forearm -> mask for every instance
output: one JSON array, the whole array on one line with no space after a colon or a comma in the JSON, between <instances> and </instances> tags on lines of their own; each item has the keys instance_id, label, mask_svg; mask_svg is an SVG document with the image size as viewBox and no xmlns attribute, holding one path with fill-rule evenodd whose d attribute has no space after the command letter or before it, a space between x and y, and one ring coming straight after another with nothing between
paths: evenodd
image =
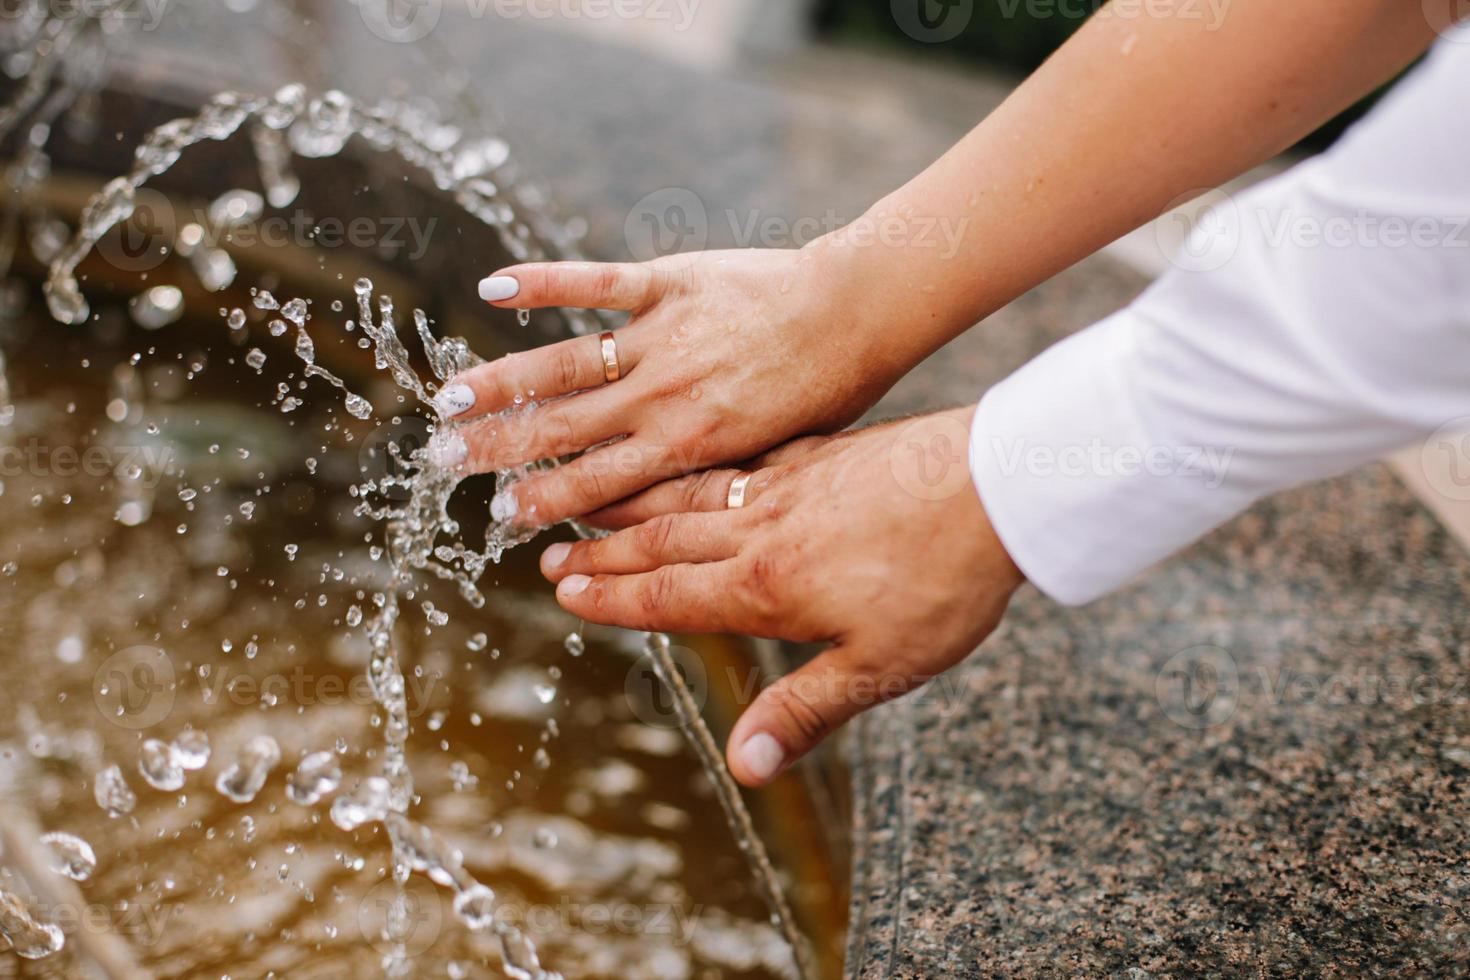
<instances>
[{"instance_id":1,"label":"forearm","mask_svg":"<svg viewBox=\"0 0 1470 980\"><path fill-rule=\"evenodd\" d=\"M815 245L849 282L860 284L872 330L892 338L874 357L893 356L906 368L1033 286L1155 216L1182 193L1218 185L1276 154L1392 75L1423 50L1434 37L1418 3L1382 0L1232 0L1216 23L1207 18L1120 16L1105 7L995 111L935 164L874 207L857 224Z\"/></svg>"},{"instance_id":2,"label":"forearm","mask_svg":"<svg viewBox=\"0 0 1470 980\"><path fill-rule=\"evenodd\" d=\"M1350 469L1445 428L1470 425L1470 186L1463 165L1470 124L1460 105L1470 86L1470 49L1446 44L1328 153L1235 198L1230 207L1239 245L1223 265L1208 272L1174 270L1125 310L1049 350L987 394L974 419L971 459L978 492L1008 551L1032 581L1059 601L1085 602L1115 588L1269 493Z\"/></svg>"}]
</instances>

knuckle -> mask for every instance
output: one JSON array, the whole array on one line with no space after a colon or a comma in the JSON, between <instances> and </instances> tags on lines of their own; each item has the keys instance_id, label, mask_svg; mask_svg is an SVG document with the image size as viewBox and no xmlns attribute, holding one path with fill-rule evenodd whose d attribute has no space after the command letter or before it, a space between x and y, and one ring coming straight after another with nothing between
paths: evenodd
<instances>
[{"instance_id":1,"label":"knuckle","mask_svg":"<svg viewBox=\"0 0 1470 980\"><path fill-rule=\"evenodd\" d=\"M666 566L655 571L648 576L645 586L639 594L639 605L642 612L650 616L661 614L671 603L676 587L673 569Z\"/></svg>"},{"instance_id":2,"label":"knuckle","mask_svg":"<svg viewBox=\"0 0 1470 980\"><path fill-rule=\"evenodd\" d=\"M584 506L593 506L605 502L606 476L600 469L589 464L579 468L571 484L571 490L577 499L565 502L573 509Z\"/></svg>"},{"instance_id":3,"label":"knuckle","mask_svg":"<svg viewBox=\"0 0 1470 980\"><path fill-rule=\"evenodd\" d=\"M572 350L563 345L554 349L549 367L558 392L569 392L577 389L579 377L578 359Z\"/></svg>"},{"instance_id":4,"label":"knuckle","mask_svg":"<svg viewBox=\"0 0 1470 980\"><path fill-rule=\"evenodd\" d=\"M544 291L551 297L561 297L566 295L574 284L574 274L571 268L563 264L553 264L542 269Z\"/></svg>"},{"instance_id":5,"label":"knuckle","mask_svg":"<svg viewBox=\"0 0 1470 980\"><path fill-rule=\"evenodd\" d=\"M516 394L511 376L518 363L515 359L515 355L509 355L499 361L485 365L476 379L478 388L496 403L510 404Z\"/></svg>"},{"instance_id":6,"label":"knuckle","mask_svg":"<svg viewBox=\"0 0 1470 980\"><path fill-rule=\"evenodd\" d=\"M612 298L616 293L620 280L619 268L615 265L606 264L596 267L592 279L592 288L595 295L604 300Z\"/></svg>"},{"instance_id":7,"label":"knuckle","mask_svg":"<svg viewBox=\"0 0 1470 980\"><path fill-rule=\"evenodd\" d=\"M781 583L784 571L778 558L770 554L760 554L751 559L747 573L742 579L737 591L737 598L746 610L762 624L771 622L778 618L782 607L780 597L782 593Z\"/></svg>"},{"instance_id":8,"label":"knuckle","mask_svg":"<svg viewBox=\"0 0 1470 980\"><path fill-rule=\"evenodd\" d=\"M720 494L727 494L729 475L722 471L706 471L692 478L685 487L683 502L687 510L697 510L706 500L713 504Z\"/></svg>"},{"instance_id":9,"label":"knuckle","mask_svg":"<svg viewBox=\"0 0 1470 980\"><path fill-rule=\"evenodd\" d=\"M641 555L652 558L657 558L668 553L672 545L676 525L666 514L653 518L633 530L635 546Z\"/></svg>"},{"instance_id":10,"label":"knuckle","mask_svg":"<svg viewBox=\"0 0 1470 980\"><path fill-rule=\"evenodd\" d=\"M773 689L771 699L773 708L786 719L790 729L798 733L807 745L821 741L831 732L832 726L824 713L817 706L783 684Z\"/></svg>"},{"instance_id":11,"label":"knuckle","mask_svg":"<svg viewBox=\"0 0 1470 980\"><path fill-rule=\"evenodd\" d=\"M553 448L558 454L575 451L585 447L580 444L578 438L578 428L573 418L568 413L556 413L550 416L551 433L553 437Z\"/></svg>"}]
</instances>

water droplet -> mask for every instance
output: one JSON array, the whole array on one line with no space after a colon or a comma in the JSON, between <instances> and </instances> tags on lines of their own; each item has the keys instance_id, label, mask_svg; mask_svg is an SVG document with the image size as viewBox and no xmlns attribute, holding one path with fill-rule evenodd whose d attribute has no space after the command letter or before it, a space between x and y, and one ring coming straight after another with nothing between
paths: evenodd
<instances>
[{"instance_id":1,"label":"water droplet","mask_svg":"<svg viewBox=\"0 0 1470 980\"><path fill-rule=\"evenodd\" d=\"M96 775L94 785L94 797L99 806L111 817L115 818L132 812L136 805L136 796L128 785L119 766L113 764Z\"/></svg>"},{"instance_id":2,"label":"water droplet","mask_svg":"<svg viewBox=\"0 0 1470 980\"><path fill-rule=\"evenodd\" d=\"M40 837L39 842L49 848L48 863L52 871L78 881L87 881L96 869L97 863L95 852L88 842L77 836L62 832L51 832Z\"/></svg>"},{"instance_id":3,"label":"water droplet","mask_svg":"<svg viewBox=\"0 0 1470 980\"><path fill-rule=\"evenodd\" d=\"M258 735L251 738L242 749L236 763L220 773L215 785L216 791L240 804L251 802L263 786L271 771L280 762L280 749L274 738L267 735Z\"/></svg>"},{"instance_id":4,"label":"water droplet","mask_svg":"<svg viewBox=\"0 0 1470 980\"><path fill-rule=\"evenodd\" d=\"M207 732L187 727L172 742L176 761L184 770L195 771L201 769L208 763L211 755L211 748Z\"/></svg>"},{"instance_id":5,"label":"water droplet","mask_svg":"<svg viewBox=\"0 0 1470 980\"><path fill-rule=\"evenodd\" d=\"M147 782L156 789L167 792L178 791L184 784L185 778L184 769L177 758L173 746L158 739L148 739L143 744L140 750L138 766L139 771Z\"/></svg>"},{"instance_id":6,"label":"water droplet","mask_svg":"<svg viewBox=\"0 0 1470 980\"><path fill-rule=\"evenodd\" d=\"M482 930L490 927L494 921L494 893L489 887L477 882L456 895L453 902L454 913L472 930Z\"/></svg>"},{"instance_id":7,"label":"water droplet","mask_svg":"<svg viewBox=\"0 0 1470 980\"><path fill-rule=\"evenodd\" d=\"M295 802L304 806L313 805L326 795L336 790L342 779L342 773L336 756L330 751L320 751L306 756L289 779L286 794Z\"/></svg>"}]
</instances>

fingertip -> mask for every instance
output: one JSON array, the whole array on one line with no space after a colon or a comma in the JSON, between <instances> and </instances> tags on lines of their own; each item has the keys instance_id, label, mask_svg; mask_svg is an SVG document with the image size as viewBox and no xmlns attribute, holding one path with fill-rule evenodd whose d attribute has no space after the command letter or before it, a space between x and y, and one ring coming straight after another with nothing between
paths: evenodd
<instances>
[{"instance_id":1,"label":"fingertip","mask_svg":"<svg viewBox=\"0 0 1470 980\"><path fill-rule=\"evenodd\" d=\"M521 287L520 281L517 277L500 273L481 279L478 285L478 292L481 299L487 303L496 304L506 302L513 299L519 294Z\"/></svg>"},{"instance_id":2,"label":"fingertip","mask_svg":"<svg viewBox=\"0 0 1470 980\"><path fill-rule=\"evenodd\" d=\"M566 576L558 585L556 591L558 601L565 603L574 601L586 591L592 580L589 576L578 574Z\"/></svg>"},{"instance_id":3,"label":"fingertip","mask_svg":"<svg viewBox=\"0 0 1470 980\"><path fill-rule=\"evenodd\" d=\"M492 519L499 523L510 523L523 514L523 509L515 487L506 487L498 490L491 501L490 510Z\"/></svg>"},{"instance_id":4,"label":"fingertip","mask_svg":"<svg viewBox=\"0 0 1470 980\"><path fill-rule=\"evenodd\" d=\"M540 560L540 566L543 576L552 581L556 582L572 550L572 545L565 543L556 543L547 548L543 553Z\"/></svg>"},{"instance_id":5,"label":"fingertip","mask_svg":"<svg viewBox=\"0 0 1470 980\"><path fill-rule=\"evenodd\" d=\"M753 788L765 786L774 780L787 765L789 753L773 735L764 731L756 731L737 743L733 737L727 755L727 761L734 776L743 785Z\"/></svg>"}]
</instances>

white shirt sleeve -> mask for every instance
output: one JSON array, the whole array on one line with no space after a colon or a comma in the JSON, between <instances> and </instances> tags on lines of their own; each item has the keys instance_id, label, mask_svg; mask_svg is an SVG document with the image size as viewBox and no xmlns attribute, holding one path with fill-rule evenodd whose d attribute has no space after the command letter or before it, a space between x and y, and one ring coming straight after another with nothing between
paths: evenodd
<instances>
[{"instance_id":1,"label":"white shirt sleeve","mask_svg":"<svg viewBox=\"0 0 1470 980\"><path fill-rule=\"evenodd\" d=\"M1198 227L1181 264L1210 269L1174 268L1128 308L1056 345L987 393L973 418L970 458L972 477L992 523L1016 563L1041 590L1062 603L1083 604L1115 589L1273 491L1354 468L1461 419L1470 426L1470 44L1444 43L1330 151L1217 206L1211 220Z\"/></svg>"}]
</instances>

